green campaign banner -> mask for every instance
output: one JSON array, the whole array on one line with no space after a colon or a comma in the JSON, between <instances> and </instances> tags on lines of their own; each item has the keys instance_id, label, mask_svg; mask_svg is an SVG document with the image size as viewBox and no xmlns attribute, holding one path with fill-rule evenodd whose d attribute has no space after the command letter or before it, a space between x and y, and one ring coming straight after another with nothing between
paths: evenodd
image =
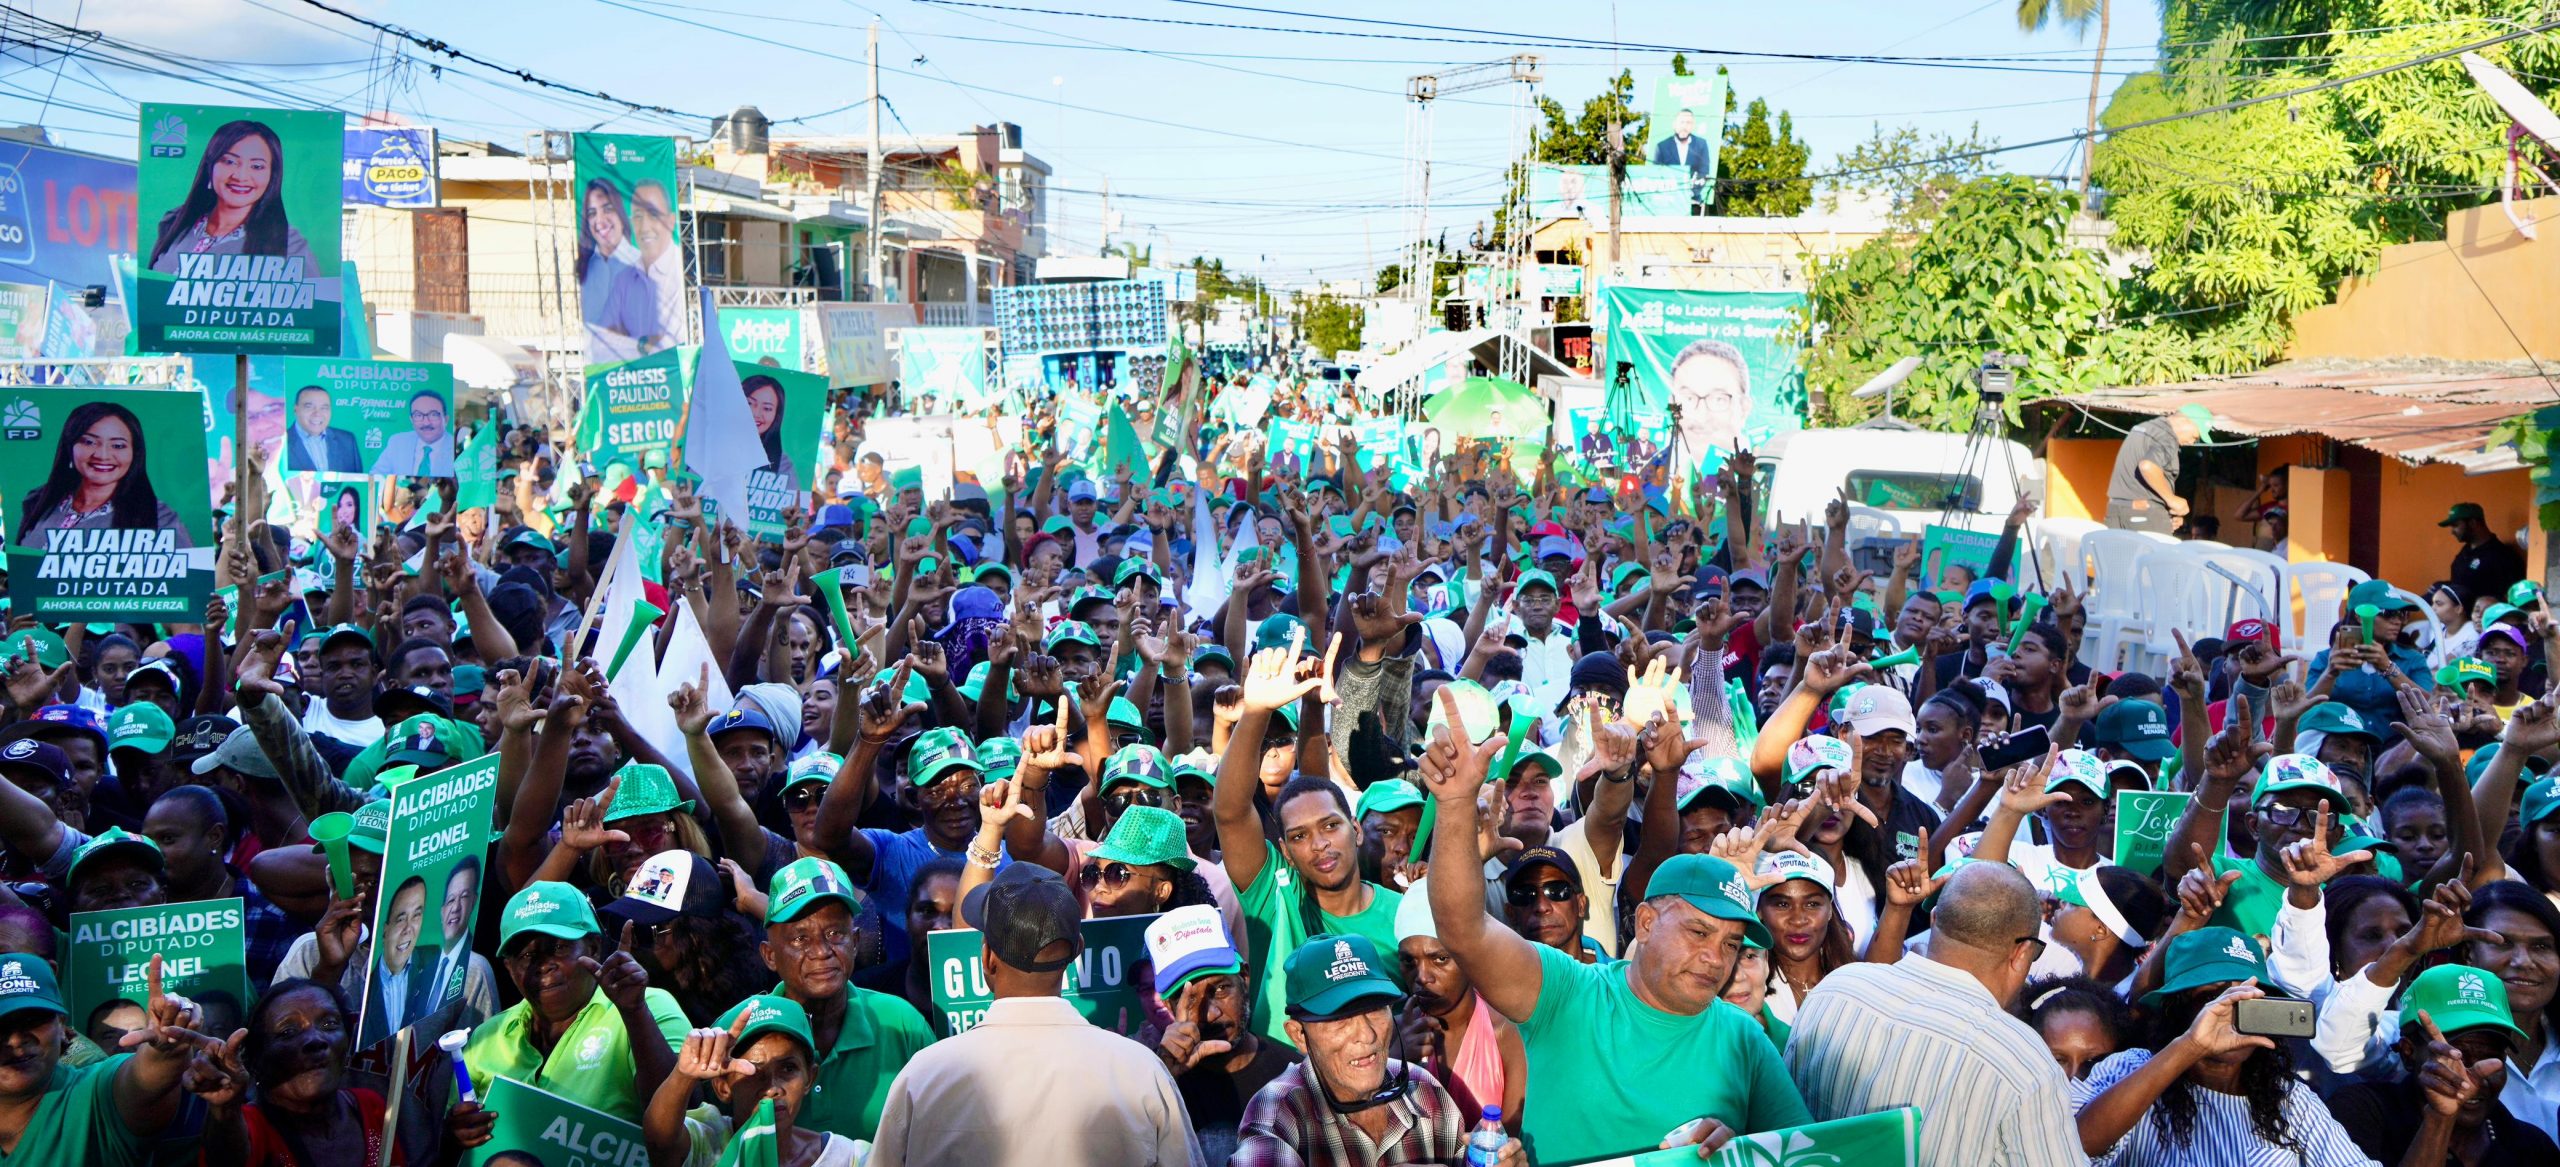
<instances>
[{"instance_id":1,"label":"green campaign banner","mask_svg":"<svg viewBox=\"0 0 2560 1167\"><path fill-rule=\"evenodd\" d=\"M448 768L392 784L391 810L372 929L371 966L367 975L356 1049L368 1048L446 1007L463 993L482 879L481 872L494 818L499 758L494 752ZM421 727L417 747L440 751L431 727ZM392 741L385 758L395 763L410 743Z\"/></svg>"},{"instance_id":2,"label":"green campaign banner","mask_svg":"<svg viewBox=\"0 0 2560 1167\"><path fill-rule=\"evenodd\" d=\"M376 481L363 475L311 474L288 474L285 479L286 493L292 500L297 520L293 525L295 533L315 540L342 528L354 530L360 547L370 547L379 511L376 501Z\"/></svg>"},{"instance_id":3,"label":"green campaign banner","mask_svg":"<svg viewBox=\"0 0 2560 1167\"><path fill-rule=\"evenodd\" d=\"M1671 441L1669 416L1641 409L1624 424L1612 424L1604 408L1577 408L1564 410L1568 438L1577 457L1563 462L1569 466L1578 461L1585 470L1613 471L1643 467L1658 458Z\"/></svg>"},{"instance_id":4,"label":"green campaign banner","mask_svg":"<svg viewBox=\"0 0 2560 1167\"><path fill-rule=\"evenodd\" d=\"M1584 1167L1857 1167L1911 1167L1919 1161L1918 1144L1923 1117L1916 1108L1904 1107L1848 1118L1737 1136L1715 1153L1701 1158L1693 1145L1587 1162Z\"/></svg>"},{"instance_id":5,"label":"green campaign banner","mask_svg":"<svg viewBox=\"0 0 2560 1167\"><path fill-rule=\"evenodd\" d=\"M901 328L897 334L897 382L901 403L918 412L978 412L993 408L1002 388L989 378L985 329L960 327Z\"/></svg>"},{"instance_id":6,"label":"green campaign banner","mask_svg":"<svg viewBox=\"0 0 2560 1167\"><path fill-rule=\"evenodd\" d=\"M2115 792L2113 863L2149 877L2162 867L2167 840L2193 796L2190 792L2123 790Z\"/></svg>"},{"instance_id":7,"label":"green campaign banner","mask_svg":"<svg viewBox=\"0 0 2560 1167\"><path fill-rule=\"evenodd\" d=\"M134 342L142 353L332 355L341 345L341 177L345 121L342 113L147 103L140 108L137 196L145 250L138 266Z\"/></svg>"},{"instance_id":8,"label":"green campaign banner","mask_svg":"<svg viewBox=\"0 0 2560 1167\"><path fill-rule=\"evenodd\" d=\"M1659 77L1654 82L1642 162L1683 172L1699 203L1712 201L1713 184L1717 176L1717 152L1723 130L1726 100L1724 76L1717 74Z\"/></svg>"},{"instance_id":9,"label":"green campaign banner","mask_svg":"<svg viewBox=\"0 0 2560 1167\"><path fill-rule=\"evenodd\" d=\"M494 1076L481 1105L496 1116L490 1141L468 1152L468 1167L521 1167L528 1162L544 1167L648 1167L650 1158L639 1126L508 1078Z\"/></svg>"},{"instance_id":10,"label":"green campaign banner","mask_svg":"<svg viewBox=\"0 0 2560 1167\"><path fill-rule=\"evenodd\" d=\"M483 421L461 445L456 457L457 487L457 509L494 508L497 500L497 433L500 427L494 417Z\"/></svg>"},{"instance_id":11,"label":"green campaign banner","mask_svg":"<svg viewBox=\"0 0 2560 1167\"><path fill-rule=\"evenodd\" d=\"M1802 292L1717 292L1611 286L1603 289L1602 301L1607 330L1606 361L1630 363L1634 393L1629 405L1638 418L1666 413L1672 420L1676 463L1684 475L1720 467L1737 442L1754 447L1776 434L1801 428L1805 402L1796 314L1804 299Z\"/></svg>"},{"instance_id":12,"label":"green campaign banner","mask_svg":"<svg viewBox=\"0 0 2560 1167\"><path fill-rule=\"evenodd\" d=\"M748 533L756 538L782 538L785 512L801 502L815 472L820 432L826 411L827 378L792 367L778 367L733 360L767 462L748 472L749 502ZM725 309L721 314L724 321L731 315Z\"/></svg>"},{"instance_id":13,"label":"green campaign banner","mask_svg":"<svg viewBox=\"0 0 2560 1167\"><path fill-rule=\"evenodd\" d=\"M572 152L578 229L574 265L585 332L585 363L590 366L622 363L687 342L690 335L678 198L678 166L675 141L668 137L582 133L574 135Z\"/></svg>"},{"instance_id":14,"label":"green campaign banner","mask_svg":"<svg viewBox=\"0 0 2560 1167\"><path fill-rule=\"evenodd\" d=\"M741 365L755 365L792 370L803 370L802 325L803 313L797 308L724 308L718 313L730 356Z\"/></svg>"},{"instance_id":15,"label":"green campaign banner","mask_svg":"<svg viewBox=\"0 0 2560 1167\"><path fill-rule=\"evenodd\" d=\"M154 955L161 957L164 991L188 996L207 1011L203 1031L229 1034L241 1024L251 1000L245 961L243 900L227 899L71 914L63 990L71 1021L79 1033L89 1033L121 1002L146 1003L148 967Z\"/></svg>"},{"instance_id":16,"label":"green campaign banner","mask_svg":"<svg viewBox=\"0 0 2560 1167\"><path fill-rule=\"evenodd\" d=\"M282 363L289 416L282 448L287 472L367 473L379 476L452 478L455 474L455 438L451 423L454 396L452 368L446 364L383 360L289 358Z\"/></svg>"},{"instance_id":17,"label":"green campaign banner","mask_svg":"<svg viewBox=\"0 0 2560 1167\"><path fill-rule=\"evenodd\" d=\"M1922 543L1921 578L1933 584L1942 579L1947 568L1959 566L1967 567L1979 578L1989 575L1989 565L1999 535L1936 524L1925 526ZM1893 506L1897 503L1877 503L1856 499L1864 505ZM1928 503L1931 507L1942 505L1941 500Z\"/></svg>"},{"instance_id":18,"label":"green campaign banner","mask_svg":"<svg viewBox=\"0 0 2560 1167\"><path fill-rule=\"evenodd\" d=\"M671 456L684 417L694 359L691 345L654 353L619 365L587 369L585 399L577 427L576 444L599 471L617 461L639 470L649 454Z\"/></svg>"},{"instance_id":19,"label":"green campaign banner","mask_svg":"<svg viewBox=\"0 0 2560 1167\"><path fill-rule=\"evenodd\" d=\"M1537 163L1530 165L1528 198L1532 221L1560 218L1582 218L1605 224L1608 213L1609 171L1606 165ZM1621 217L1690 215L1693 201L1691 175L1681 167L1652 165L1638 161L1629 165L1618 186ZM1569 294L1550 290L1549 295Z\"/></svg>"},{"instance_id":20,"label":"green campaign banner","mask_svg":"<svg viewBox=\"0 0 2560 1167\"><path fill-rule=\"evenodd\" d=\"M212 589L215 543L210 511L201 393L163 388L31 388L10 389L0 400L0 501L5 503L10 598L13 611L53 623L98 621L185 622L198 618Z\"/></svg>"},{"instance_id":21,"label":"green campaign banner","mask_svg":"<svg viewBox=\"0 0 2560 1167\"><path fill-rule=\"evenodd\" d=\"M1062 993L1091 1023L1134 1038L1146 1021L1146 1001L1153 991L1153 974L1144 932L1157 916L1140 916L1087 919L1082 929L1085 952L1067 970ZM993 998L981 964L982 940L976 929L932 931L927 938L932 1000L944 1016L946 1033L957 1034L981 1023Z\"/></svg>"}]
</instances>

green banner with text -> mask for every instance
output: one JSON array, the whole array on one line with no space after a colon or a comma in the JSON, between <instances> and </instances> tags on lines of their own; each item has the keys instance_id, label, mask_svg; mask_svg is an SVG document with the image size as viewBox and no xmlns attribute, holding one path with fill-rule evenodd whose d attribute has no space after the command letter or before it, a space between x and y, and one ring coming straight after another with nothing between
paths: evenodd
<instances>
[{"instance_id":1,"label":"green banner with text","mask_svg":"<svg viewBox=\"0 0 2560 1167\"><path fill-rule=\"evenodd\" d=\"M1801 428L1805 405L1796 316L1803 293L1718 292L1612 286L1601 292L1607 331L1605 383L1612 381L1617 363L1629 364L1634 392L1628 405L1637 416L1669 414L1677 464L1684 474L1720 467L1737 443L1754 448L1776 434Z\"/></svg>"},{"instance_id":2,"label":"green banner with text","mask_svg":"<svg viewBox=\"0 0 2560 1167\"><path fill-rule=\"evenodd\" d=\"M1090 919L1083 922L1084 953L1067 969L1062 995L1094 1024L1132 1038L1146 1022L1146 1001L1153 991L1153 972L1144 933L1156 916L1142 916ZM992 998L981 962L981 934L969 928L930 932L927 947L933 1003L944 1016L946 1032L956 1034L981 1024Z\"/></svg>"},{"instance_id":3,"label":"green banner with text","mask_svg":"<svg viewBox=\"0 0 2560 1167\"><path fill-rule=\"evenodd\" d=\"M163 991L186 996L205 1009L204 1032L228 1035L241 1025L251 1000L245 961L243 900L234 898L72 914L70 918L70 944L64 953L65 981L63 988L72 1026L95 1039L107 1029L130 1029L141 1025L140 1013L118 1019L118 1003L142 1004L148 1000L148 969L153 955L162 958ZM113 1051L112 1038L98 1043Z\"/></svg>"},{"instance_id":4,"label":"green banner with text","mask_svg":"<svg viewBox=\"0 0 2560 1167\"><path fill-rule=\"evenodd\" d=\"M98 621L191 622L200 618L213 586L215 540L209 502L203 400L198 393L166 388L23 388L0 391L0 510L6 517L9 593L13 613L53 623Z\"/></svg>"},{"instance_id":5,"label":"green banner with text","mask_svg":"<svg viewBox=\"0 0 2560 1167\"><path fill-rule=\"evenodd\" d=\"M521 1167L528 1162L543 1167L647 1167L651 1161L639 1126L505 1077L494 1077L482 1105L496 1116L490 1140L467 1153L469 1167Z\"/></svg>"}]
</instances>

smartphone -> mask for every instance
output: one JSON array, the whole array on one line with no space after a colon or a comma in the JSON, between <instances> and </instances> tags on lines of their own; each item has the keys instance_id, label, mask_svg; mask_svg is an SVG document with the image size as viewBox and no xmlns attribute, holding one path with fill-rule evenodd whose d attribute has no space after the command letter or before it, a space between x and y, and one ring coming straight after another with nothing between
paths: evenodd
<instances>
[{"instance_id":1,"label":"smartphone","mask_svg":"<svg viewBox=\"0 0 2560 1167\"><path fill-rule=\"evenodd\" d=\"M2042 757L2050 750L2050 733L2044 726L2030 726L2026 729L2013 733L1981 751L1982 768L1987 771L2000 770Z\"/></svg>"},{"instance_id":2,"label":"smartphone","mask_svg":"<svg viewBox=\"0 0 2560 1167\"><path fill-rule=\"evenodd\" d=\"M2313 1006L2308 1000L2269 996L2244 1000L2237 1003L2233 1015L2234 1028L2239 1034L2277 1038L2311 1038L2315 1031L2315 1015Z\"/></svg>"}]
</instances>

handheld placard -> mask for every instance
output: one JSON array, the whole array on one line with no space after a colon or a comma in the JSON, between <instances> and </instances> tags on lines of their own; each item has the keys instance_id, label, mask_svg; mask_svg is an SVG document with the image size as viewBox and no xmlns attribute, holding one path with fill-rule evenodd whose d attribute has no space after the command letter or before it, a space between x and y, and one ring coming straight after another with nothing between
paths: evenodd
<instances>
[{"instance_id":1,"label":"handheld placard","mask_svg":"<svg viewBox=\"0 0 2560 1167\"><path fill-rule=\"evenodd\" d=\"M348 839L355 825L354 817L346 812L330 812L311 820L307 828L309 836L321 846L328 860L331 874L331 895L333 899L351 898L354 894L353 876Z\"/></svg>"},{"instance_id":2,"label":"handheld placard","mask_svg":"<svg viewBox=\"0 0 2560 1167\"><path fill-rule=\"evenodd\" d=\"M820 596L827 607L839 638L840 648L848 660L856 649L857 642L844 600L842 585L842 567L832 567L810 575L809 582L821 589Z\"/></svg>"},{"instance_id":3,"label":"handheld placard","mask_svg":"<svg viewBox=\"0 0 2560 1167\"><path fill-rule=\"evenodd\" d=\"M629 656L644 637L650 634L657 622L665 616L665 611L650 601L643 599L635 603L631 620L625 629L622 637L611 658L605 674L608 683L614 678Z\"/></svg>"},{"instance_id":4,"label":"handheld placard","mask_svg":"<svg viewBox=\"0 0 2560 1167\"><path fill-rule=\"evenodd\" d=\"M2364 640L2368 644L2373 643L2375 638L2374 625L2380 610L2377 605L2369 604L2355 605L2354 612L2361 626Z\"/></svg>"},{"instance_id":5,"label":"handheld placard","mask_svg":"<svg viewBox=\"0 0 2560 1167\"><path fill-rule=\"evenodd\" d=\"M2013 628L2009 643L2009 651L2013 656L2019 650L2027 631L2034 625L2049 601L2042 594L2029 594L2022 601L2018 618Z\"/></svg>"},{"instance_id":6,"label":"handheld placard","mask_svg":"<svg viewBox=\"0 0 2560 1167\"><path fill-rule=\"evenodd\" d=\"M457 1081L457 1095L460 1101L474 1103L478 1101L464 1057L464 1050L471 1032L466 1029L455 1029L442 1034L438 1039L438 1045L447 1054Z\"/></svg>"}]
</instances>

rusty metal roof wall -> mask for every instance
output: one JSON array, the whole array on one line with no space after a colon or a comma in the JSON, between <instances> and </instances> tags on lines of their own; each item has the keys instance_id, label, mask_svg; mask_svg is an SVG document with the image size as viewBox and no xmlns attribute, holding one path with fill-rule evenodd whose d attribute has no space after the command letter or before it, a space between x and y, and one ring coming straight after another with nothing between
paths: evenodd
<instances>
[{"instance_id":1,"label":"rusty metal roof wall","mask_svg":"<svg viewBox=\"0 0 2560 1167\"><path fill-rule=\"evenodd\" d=\"M2489 432L2505 419L2560 402L2560 389L2526 365L2459 366L2449 362L2411 362L2392 365L2287 365L2245 375L2157 386L2112 388L2078 396L2043 399L2035 404L2165 415L2187 405L2201 405L2212 411L2217 431L2261 437L2308 433L2368 448L2410 463L2443 462L2477 474L2516 466L2511 449L2486 449Z\"/></svg>"}]
</instances>

